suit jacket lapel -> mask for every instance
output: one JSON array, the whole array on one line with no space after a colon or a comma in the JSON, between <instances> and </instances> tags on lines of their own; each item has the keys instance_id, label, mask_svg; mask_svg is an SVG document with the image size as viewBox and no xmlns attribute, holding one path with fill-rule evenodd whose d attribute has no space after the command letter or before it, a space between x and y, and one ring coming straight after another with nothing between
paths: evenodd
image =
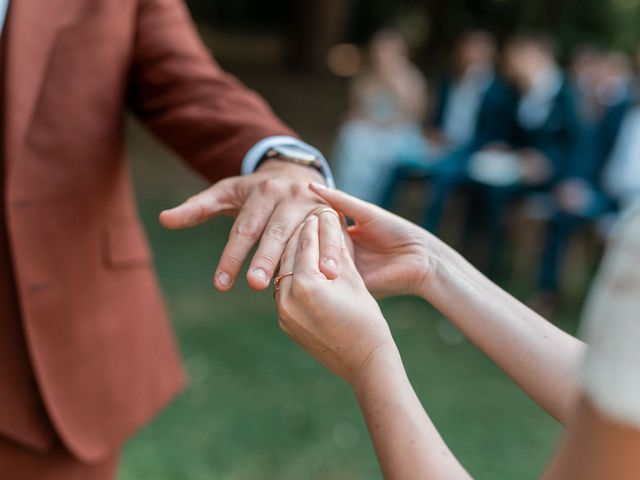
<instances>
[{"instance_id":1,"label":"suit jacket lapel","mask_svg":"<svg viewBox=\"0 0 640 480\"><path fill-rule=\"evenodd\" d=\"M6 72L5 97L6 101L5 120L5 135L7 158L7 169L11 167L12 160L20 155L29 125L44 78L51 51L57 32L64 20L68 11L65 0L11 0L5 28L6 54L5 62Z\"/></svg>"}]
</instances>

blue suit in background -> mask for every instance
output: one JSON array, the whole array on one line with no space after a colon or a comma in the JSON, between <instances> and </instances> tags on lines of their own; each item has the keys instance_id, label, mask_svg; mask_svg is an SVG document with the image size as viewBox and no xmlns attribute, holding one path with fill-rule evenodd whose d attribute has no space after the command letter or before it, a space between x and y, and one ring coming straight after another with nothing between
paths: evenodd
<instances>
[{"instance_id":1,"label":"blue suit in background","mask_svg":"<svg viewBox=\"0 0 640 480\"><path fill-rule=\"evenodd\" d=\"M500 76L495 75L484 94L478 111L477 120L473 137L469 144L462 147L462 149L473 152L481 149L491 143L507 143L513 138L515 109L517 101L517 94L514 88ZM441 129L444 127L446 110L454 84L452 78L447 78L441 82L439 101L434 120L435 126Z\"/></svg>"},{"instance_id":2,"label":"blue suit in background","mask_svg":"<svg viewBox=\"0 0 640 480\"><path fill-rule=\"evenodd\" d=\"M465 144L454 147L442 157L437 159L421 158L408 158L403 160L392 176L385 196L384 207L391 209L400 185L409 179L424 179L430 183L429 196L426 213L422 223L425 228L431 231L438 231L445 208L453 193L466 183L466 171L469 159L473 153L491 144L498 143L509 143L513 137L514 115L517 96L514 89L499 76L494 75L481 98L471 137ZM455 83L450 77L441 83L438 105L433 125L442 130L444 128L446 112Z\"/></svg>"},{"instance_id":3,"label":"blue suit in background","mask_svg":"<svg viewBox=\"0 0 640 480\"><path fill-rule=\"evenodd\" d=\"M631 95L606 108L599 119L583 124L576 148L570 162L564 171L562 181L582 181L591 192L589 203L579 212L569 212L557 207L548 225L538 284L539 291L555 293L558 288L562 264L567 252L572 236L577 229L588 224L602 215L616 208L615 202L604 193L601 183L602 173L611 154L623 120L632 103Z\"/></svg>"},{"instance_id":4,"label":"blue suit in background","mask_svg":"<svg viewBox=\"0 0 640 480\"><path fill-rule=\"evenodd\" d=\"M582 126L577 114L573 90L564 78L560 87L554 98L546 119L539 126L527 128L516 118L512 146L517 151L534 150L543 155L548 160L551 171L549 180L542 184L534 186L523 183L501 187L492 186L472 181L472 190L479 200L473 204L482 204L487 217L484 222L488 227L488 233L490 249L487 273L493 277L497 274L505 243L505 230L506 210L513 201L531 193L550 191L559 180L565 178L570 165L577 164L579 160L578 146L583 133Z\"/></svg>"},{"instance_id":5,"label":"blue suit in background","mask_svg":"<svg viewBox=\"0 0 640 480\"><path fill-rule=\"evenodd\" d=\"M547 119L537 128L527 128L517 121L515 130L514 149L532 149L541 153L549 160L552 171L550 179L546 186L554 185L558 180L565 178L571 165L579 165L582 161L579 157L579 149L580 139L583 134L583 124L578 115L573 90L568 81L564 79L556 96Z\"/></svg>"}]
</instances>

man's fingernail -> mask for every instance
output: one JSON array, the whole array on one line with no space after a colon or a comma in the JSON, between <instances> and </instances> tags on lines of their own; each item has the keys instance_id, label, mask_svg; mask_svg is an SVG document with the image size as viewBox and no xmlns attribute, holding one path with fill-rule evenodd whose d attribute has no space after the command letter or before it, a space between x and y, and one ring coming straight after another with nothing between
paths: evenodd
<instances>
[{"instance_id":1,"label":"man's fingernail","mask_svg":"<svg viewBox=\"0 0 640 480\"><path fill-rule=\"evenodd\" d=\"M220 286L226 287L230 285L231 283L231 279L230 275L224 272L222 272L217 275L217 279Z\"/></svg>"},{"instance_id":2,"label":"man's fingernail","mask_svg":"<svg viewBox=\"0 0 640 480\"><path fill-rule=\"evenodd\" d=\"M322 190L326 190L327 188L326 186L320 183L314 182L311 183L311 184L315 189Z\"/></svg>"},{"instance_id":3,"label":"man's fingernail","mask_svg":"<svg viewBox=\"0 0 640 480\"><path fill-rule=\"evenodd\" d=\"M260 268L253 270L254 275L264 282L268 282L269 281L269 277L266 272L266 271Z\"/></svg>"},{"instance_id":4,"label":"man's fingernail","mask_svg":"<svg viewBox=\"0 0 640 480\"><path fill-rule=\"evenodd\" d=\"M335 271L337 271L337 264L335 260L331 258L328 258L324 260L324 264L329 268Z\"/></svg>"}]
</instances>

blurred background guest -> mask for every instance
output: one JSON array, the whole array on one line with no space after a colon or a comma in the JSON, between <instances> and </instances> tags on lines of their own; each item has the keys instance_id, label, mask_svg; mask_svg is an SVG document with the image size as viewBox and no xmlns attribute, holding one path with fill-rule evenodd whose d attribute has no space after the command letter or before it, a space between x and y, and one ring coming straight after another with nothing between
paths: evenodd
<instances>
[{"instance_id":1,"label":"blurred background guest","mask_svg":"<svg viewBox=\"0 0 640 480\"><path fill-rule=\"evenodd\" d=\"M391 206L402 183L410 178L421 178L429 181L428 207L422 224L431 231L438 231L449 198L465 181L466 168L471 154L487 146L500 147L509 141L512 133L515 96L513 89L503 80L496 70L497 46L495 38L485 31L475 30L463 34L458 40L452 54L450 70L440 82L433 122L426 132L430 147L429 156L421 158L404 158L392 177L385 199L385 206Z\"/></svg>"},{"instance_id":2,"label":"blurred background guest","mask_svg":"<svg viewBox=\"0 0 640 480\"><path fill-rule=\"evenodd\" d=\"M419 70L410 62L406 43L397 31L385 30L377 33L371 41L369 49L370 59L368 70L355 79L351 87L349 112L338 137L335 154L336 174L342 189L364 199L375 202L380 202L380 181L389 175L399 160L406 156L421 156L427 153L428 147L422 136L421 124L425 115L426 101L426 82Z\"/></svg>"},{"instance_id":3,"label":"blurred background guest","mask_svg":"<svg viewBox=\"0 0 640 480\"><path fill-rule=\"evenodd\" d=\"M544 34L522 34L512 37L506 44L503 60L506 74L518 89L519 97L516 109L514 132L510 149L499 151L487 151L474 155L469 164L468 173L478 200L484 204L487 213L486 226L489 242L488 272L495 277L499 268L503 250L508 209L514 201L529 195L547 191L562 178L575 153L580 133L580 123L577 115L572 88L557 62L554 40Z\"/></svg>"},{"instance_id":4,"label":"blurred background guest","mask_svg":"<svg viewBox=\"0 0 640 480\"><path fill-rule=\"evenodd\" d=\"M574 64L578 63L582 74L574 78L576 88L583 100L580 119L581 131L576 147L576 152L550 197L549 219L538 284L539 291L531 301L531 305L543 315L552 316L556 307L557 293L564 258L574 232L581 227L587 226L607 214L616 211L618 199L604 191L601 179L605 167L612 157L612 150L625 115L632 101L632 79L630 63L625 56L617 52L600 52L586 56L584 52L578 52ZM617 155L627 158L628 154L624 152ZM618 147L626 149L631 147Z\"/></svg>"}]
</instances>

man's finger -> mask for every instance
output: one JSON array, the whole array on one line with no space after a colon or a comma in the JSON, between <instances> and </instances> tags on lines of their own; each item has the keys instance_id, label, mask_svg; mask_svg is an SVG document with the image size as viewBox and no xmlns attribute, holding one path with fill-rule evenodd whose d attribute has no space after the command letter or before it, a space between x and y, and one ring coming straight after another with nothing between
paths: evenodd
<instances>
[{"instance_id":1,"label":"man's finger","mask_svg":"<svg viewBox=\"0 0 640 480\"><path fill-rule=\"evenodd\" d=\"M238 275L246 258L255 244L260 238L273 211L274 205L274 200L260 195L251 195L242 208L232 227L228 240L218 265L214 278L214 286L221 291L226 291L230 289Z\"/></svg>"},{"instance_id":2,"label":"man's finger","mask_svg":"<svg viewBox=\"0 0 640 480\"><path fill-rule=\"evenodd\" d=\"M319 240L320 258L319 267L321 272L329 279L336 279L340 270L340 253L342 238L343 236L341 223L338 217L330 211L322 211L318 214L319 230Z\"/></svg>"},{"instance_id":3,"label":"man's finger","mask_svg":"<svg viewBox=\"0 0 640 480\"><path fill-rule=\"evenodd\" d=\"M247 274L247 280L251 288L262 290L267 288L288 242L297 226L303 222L311 208L306 209L298 203L286 201L277 206L264 230L259 246L253 258Z\"/></svg>"},{"instance_id":4,"label":"man's finger","mask_svg":"<svg viewBox=\"0 0 640 480\"><path fill-rule=\"evenodd\" d=\"M228 212L236 207L230 203L228 199L232 197L231 193L235 186L234 183L240 179L230 179L219 182L211 187L195 195L176 207L161 212L160 217L160 221L164 227L171 229L179 229L193 227L217 215Z\"/></svg>"},{"instance_id":5,"label":"man's finger","mask_svg":"<svg viewBox=\"0 0 640 480\"><path fill-rule=\"evenodd\" d=\"M365 222L374 216L374 215L379 208L362 200L335 189L331 189L323 185L312 182L309 186L311 190L332 206L333 208L353 219L358 223Z\"/></svg>"}]
</instances>

